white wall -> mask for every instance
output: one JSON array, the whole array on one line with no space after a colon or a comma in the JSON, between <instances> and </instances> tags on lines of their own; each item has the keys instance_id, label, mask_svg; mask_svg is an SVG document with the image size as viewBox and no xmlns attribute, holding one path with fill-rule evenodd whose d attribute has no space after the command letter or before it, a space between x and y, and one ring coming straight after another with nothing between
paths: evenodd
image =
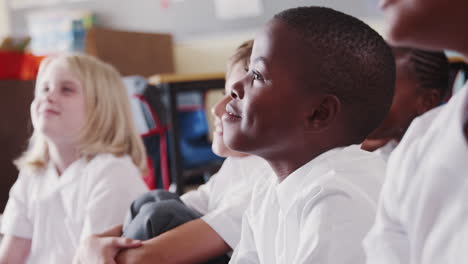
<instances>
[{"instance_id":1,"label":"white wall","mask_svg":"<svg viewBox=\"0 0 468 264\"><path fill-rule=\"evenodd\" d=\"M70 9L89 10L95 12L98 16L98 22L101 26L130 31L157 32L168 32L174 35L176 39L187 39L196 38L203 34L208 34L232 32L254 28L262 25L278 12L285 9L299 6L310 5L327 6L357 17L377 17L382 16L377 8L377 0L316 0L312 1L298 0L260 0L263 4L263 13L258 16L227 20L218 18L215 11L215 0L198 0L170 1L170 8L161 8L159 0L140 0L136 1L120 0L11 0L9 2L29 2L37 4L27 7L10 9L10 17L12 34L21 35L27 34L27 17L30 12L46 9Z\"/></svg>"},{"instance_id":2,"label":"white wall","mask_svg":"<svg viewBox=\"0 0 468 264\"><path fill-rule=\"evenodd\" d=\"M175 69L177 73L203 73L224 72L227 60L241 43L247 40L254 38L256 30L248 30L246 31L224 34L218 34L195 39L176 41L174 48Z\"/></svg>"},{"instance_id":3,"label":"white wall","mask_svg":"<svg viewBox=\"0 0 468 264\"><path fill-rule=\"evenodd\" d=\"M10 34L9 14L7 6L6 0L0 0L0 38L1 38Z\"/></svg>"},{"instance_id":4,"label":"white wall","mask_svg":"<svg viewBox=\"0 0 468 264\"><path fill-rule=\"evenodd\" d=\"M175 65L176 73L201 73L224 72L227 59L231 56L234 51L242 42L255 37L256 29L249 30L225 34L216 34L195 39L182 40L176 41L174 49ZM378 32L383 35L385 35L383 18L372 18L363 20Z\"/></svg>"}]
</instances>

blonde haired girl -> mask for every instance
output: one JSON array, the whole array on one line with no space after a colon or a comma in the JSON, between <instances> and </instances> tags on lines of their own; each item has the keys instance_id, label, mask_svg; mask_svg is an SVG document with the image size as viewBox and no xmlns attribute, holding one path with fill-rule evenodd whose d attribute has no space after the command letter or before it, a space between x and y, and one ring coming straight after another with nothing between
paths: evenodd
<instances>
[{"instance_id":1,"label":"blonde haired girl","mask_svg":"<svg viewBox=\"0 0 468 264\"><path fill-rule=\"evenodd\" d=\"M132 122L127 94L118 72L111 66L87 55L75 54L66 54L45 59L41 64L35 90L35 97L31 105L31 116L34 129L29 148L15 163L20 171L19 177L10 191L10 197L4 213L1 230L5 237L0 248L0 263L71 263L76 248L82 237L101 232L114 225L122 222L127 209L133 200L147 190L141 177L145 170L146 157L143 144L136 131Z\"/></svg>"}]
</instances>

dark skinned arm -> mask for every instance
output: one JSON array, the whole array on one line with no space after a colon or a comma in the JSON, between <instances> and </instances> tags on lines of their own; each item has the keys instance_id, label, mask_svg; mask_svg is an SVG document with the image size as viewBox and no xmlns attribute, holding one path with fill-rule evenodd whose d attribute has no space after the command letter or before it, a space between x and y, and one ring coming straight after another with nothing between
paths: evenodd
<instances>
[{"instance_id":1,"label":"dark skinned arm","mask_svg":"<svg viewBox=\"0 0 468 264\"><path fill-rule=\"evenodd\" d=\"M226 242L203 220L197 219L186 223L156 237L152 239L143 242L142 246L138 248L122 250L117 256L116 260L118 264L134 264L159 263L163 264L178 263L198 263L207 261L213 258L224 254L232 250Z\"/></svg>"}]
</instances>

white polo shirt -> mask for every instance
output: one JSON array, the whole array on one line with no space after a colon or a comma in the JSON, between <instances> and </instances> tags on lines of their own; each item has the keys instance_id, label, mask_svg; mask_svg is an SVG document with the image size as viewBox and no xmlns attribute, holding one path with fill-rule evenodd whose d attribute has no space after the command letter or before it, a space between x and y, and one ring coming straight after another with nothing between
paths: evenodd
<instances>
[{"instance_id":1,"label":"white polo shirt","mask_svg":"<svg viewBox=\"0 0 468 264\"><path fill-rule=\"evenodd\" d=\"M121 224L132 201L147 190L139 171L128 156L118 157L108 154L100 154L89 162L84 159L77 160L68 167L59 178L55 168L51 164L39 173L33 174L27 174L21 171L17 180L11 189L9 198L2 221L1 232L8 235L32 239L32 245L28 263L55 264L71 263L76 249L81 239L91 234L102 232L115 225Z\"/></svg>"},{"instance_id":2,"label":"white polo shirt","mask_svg":"<svg viewBox=\"0 0 468 264\"><path fill-rule=\"evenodd\" d=\"M205 184L199 187L197 190L186 193L181 197L185 204L204 215L202 219L216 231L231 248L235 248L239 241L242 221L242 217L250 201L253 187L256 181L260 178L271 173L272 170L267 162L261 158L254 156L246 156L248 157L236 158L230 157L226 159L218 172Z\"/></svg>"},{"instance_id":3,"label":"white polo shirt","mask_svg":"<svg viewBox=\"0 0 468 264\"><path fill-rule=\"evenodd\" d=\"M241 240L233 255L230 263L249 264L253 263L274 264L278 263L285 264L356 264L364 262L364 251L361 245L361 241L372 225L374 219L378 195L385 171L385 163L377 154L361 150L357 144L346 148L337 148L322 154L295 171L279 184L276 176L262 178L254 187L251 202L243 219Z\"/></svg>"},{"instance_id":4,"label":"white polo shirt","mask_svg":"<svg viewBox=\"0 0 468 264\"><path fill-rule=\"evenodd\" d=\"M463 126L468 120L468 84L444 106L437 108L414 120L403 139L390 158L385 182L382 192L375 224L364 241L369 264L455 264L466 263L468 255L468 143L463 133Z\"/></svg>"},{"instance_id":5,"label":"white polo shirt","mask_svg":"<svg viewBox=\"0 0 468 264\"><path fill-rule=\"evenodd\" d=\"M391 154L394 150L397 147L398 143L396 140L392 139L383 146L375 150L374 153L378 154L383 160L387 162Z\"/></svg>"}]
</instances>

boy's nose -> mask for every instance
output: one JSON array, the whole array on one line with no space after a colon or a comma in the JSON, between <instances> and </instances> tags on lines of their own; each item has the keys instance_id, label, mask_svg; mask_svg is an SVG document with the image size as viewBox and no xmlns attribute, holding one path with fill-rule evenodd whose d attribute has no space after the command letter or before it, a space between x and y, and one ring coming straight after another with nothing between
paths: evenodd
<instances>
[{"instance_id":1,"label":"boy's nose","mask_svg":"<svg viewBox=\"0 0 468 264\"><path fill-rule=\"evenodd\" d=\"M231 95L230 93L231 98L236 99L243 99L244 95L243 82L242 84L241 80L232 84L231 91Z\"/></svg>"}]
</instances>

